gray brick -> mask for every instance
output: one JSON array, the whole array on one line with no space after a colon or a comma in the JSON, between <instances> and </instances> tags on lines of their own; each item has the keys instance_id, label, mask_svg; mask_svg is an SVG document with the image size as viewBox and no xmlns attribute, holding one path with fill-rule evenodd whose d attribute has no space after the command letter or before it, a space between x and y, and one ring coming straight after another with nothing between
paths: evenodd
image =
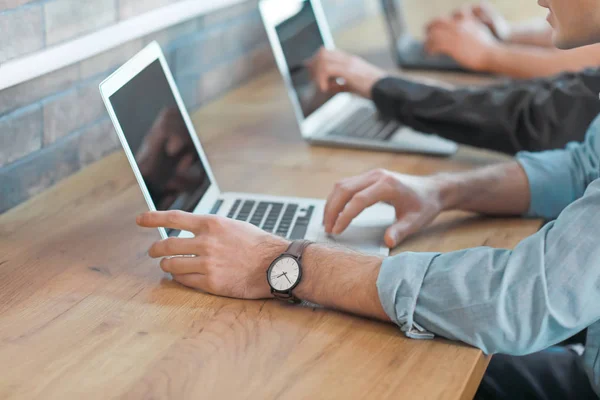
<instances>
[{"instance_id":1,"label":"gray brick","mask_svg":"<svg viewBox=\"0 0 600 400\"><path fill-rule=\"evenodd\" d=\"M46 43L50 45L65 41L106 26L116 21L116 5L114 0L54 0L44 4L44 10L46 33Z\"/></svg>"},{"instance_id":2,"label":"gray brick","mask_svg":"<svg viewBox=\"0 0 600 400\"><path fill-rule=\"evenodd\" d=\"M46 146L67 135L102 117L106 112L98 88L99 81L92 81L84 86L80 86L65 94L45 102L43 107L44 113L44 133L43 144Z\"/></svg>"},{"instance_id":3,"label":"gray brick","mask_svg":"<svg viewBox=\"0 0 600 400\"><path fill-rule=\"evenodd\" d=\"M259 45L268 43L266 33L260 19L254 18L245 18L233 24L207 30L200 35L197 39L176 48L173 63L174 74L179 77L194 75L212 68L226 59L236 57Z\"/></svg>"},{"instance_id":4,"label":"gray brick","mask_svg":"<svg viewBox=\"0 0 600 400\"><path fill-rule=\"evenodd\" d=\"M0 115L37 101L51 94L66 90L79 80L79 65L73 65L32 80L0 91Z\"/></svg>"},{"instance_id":5,"label":"gray brick","mask_svg":"<svg viewBox=\"0 0 600 400\"><path fill-rule=\"evenodd\" d=\"M59 142L52 146L35 153L28 157L4 168L0 168L0 214L50 187L60 180L76 172L80 167L78 152L79 137L75 135Z\"/></svg>"},{"instance_id":6,"label":"gray brick","mask_svg":"<svg viewBox=\"0 0 600 400\"><path fill-rule=\"evenodd\" d=\"M78 145L78 153L79 161L82 167L99 160L109 154L120 148L120 143L114 128L109 118L107 118L81 132Z\"/></svg>"},{"instance_id":7,"label":"gray brick","mask_svg":"<svg viewBox=\"0 0 600 400\"><path fill-rule=\"evenodd\" d=\"M44 45L42 25L42 10L41 6L34 6L7 12L0 14L0 63L27 54L40 50Z\"/></svg>"},{"instance_id":8,"label":"gray brick","mask_svg":"<svg viewBox=\"0 0 600 400\"><path fill-rule=\"evenodd\" d=\"M0 11L9 10L34 1L35 0L0 0Z\"/></svg>"},{"instance_id":9,"label":"gray brick","mask_svg":"<svg viewBox=\"0 0 600 400\"><path fill-rule=\"evenodd\" d=\"M73 174L83 167L111 153L119 148L118 140L109 119L105 119L88 129L77 134L68 136L64 139L27 157L5 167L0 167L0 214L49 188L59 181Z\"/></svg>"},{"instance_id":10,"label":"gray brick","mask_svg":"<svg viewBox=\"0 0 600 400\"><path fill-rule=\"evenodd\" d=\"M119 0L119 18L121 20L133 17L158 8L165 6L180 0Z\"/></svg>"},{"instance_id":11,"label":"gray brick","mask_svg":"<svg viewBox=\"0 0 600 400\"><path fill-rule=\"evenodd\" d=\"M0 167L13 162L26 155L41 149L42 121L41 107L37 106L26 110L13 113L6 116L0 119Z\"/></svg>"},{"instance_id":12,"label":"gray brick","mask_svg":"<svg viewBox=\"0 0 600 400\"><path fill-rule=\"evenodd\" d=\"M250 52L248 56L249 63L250 67L250 74L243 79L246 79L257 76L276 67L274 56L271 49L270 45L266 44L266 45L261 46Z\"/></svg>"},{"instance_id":13,"label":"gray brick","mask_svg":"<svg viewBox=\"0 0 600 400\"><path fill-rule=\"evenodd\" d=\"M331 30L335 32L348 27L351 24L363 19L367 16L367 13L364 0L354 1L356 0L324 0L322 3L327 20ZM340 10L344 10L344 12L340 12Z\"/></svg>"},{"instance_id":14,"label":"gray brick","mask_svg":"<svg viewBox=\"0 0 600 400\"><path fill-rule=\"evenodd\" d=\"M174 68L174 74L179 77L189 75L195 75L206 69L205 66L209 66L214 64L224 57L222 47L223 37L221 31L212 31L204 34L197 39L183 46L179 47L174 50L174 55L172 68Z\"/></svg>"},{"instance_id":15,"label":"gray brick","mask_svg":"<svg viewBox=\"0 0 600 400\"><path fill-rule=\"evenodd\" d=\"M263 46L238 58L232 62L222 64L203 74L198 82L196 96L198 104L203 104L214 99L251 78L256 76L274 66L274 61L271 50L269 46Z\"/></svg>"},{"instance_id":16,"label":"gray brick","mask_svg":"<svg viewBox=\"0 0 600 400\"><path fill-rule=\"evenodd\" d=\"M84 79L102 74L106 74L116 69L124 63L143 48L143 43L142 39L136 39L120 46L83 61L81 62L80 67L81 78Z\"/></svg>"},{"instance_id":17,"label":"gray brick","mask_svg":"<svg viewBox=\"0 0 600 400\"><path fill-rule=\"evenodd\" d=\"M224 53L235 56L236 55L242 54L258 45L268 43L268 38L263 23L258 15L254 15L250 18L245 18L233 25L229 25L223 28L225 29L222 46Z\"/></svg>"},{"instance_id":18,"label":"gray brick","mask_svg":"<svg viewBox=\"0 0 600 400\"><path fill-rule=\"evenodd\" d=\"M258 0L249 0L237 5L232 6L213 12L209 14L204 17L204 21L205 27L209 27L218 24L240 17L245 14L252 12L258 13Z\"/></svg>"},{"instance_id":19,"label":"gray brick","mask_svg":"<svg viewBox=\"0 0 600 400\"><path fill-rule=\"evenodd\" d=\"M144 46L153 41L157 41L165 53L175 44L179 41L184 40L190 36L198 33L202 23L202 16L173 26L151 34L144 37L143 42Z\"/></svg>"},{"instance_id":20,"label":"gray brick","mask_svg":"<svg viewBox=\"0 0 600 400\"><path fill-rule=\"evenodd\" d=\"M274 67L275 63L270 46L263 46L251 51L231 64L230 68L231 72L232 81L230 88L241 85L250 79L259 75L269 69Z\"/></svg>"}]
</instances>

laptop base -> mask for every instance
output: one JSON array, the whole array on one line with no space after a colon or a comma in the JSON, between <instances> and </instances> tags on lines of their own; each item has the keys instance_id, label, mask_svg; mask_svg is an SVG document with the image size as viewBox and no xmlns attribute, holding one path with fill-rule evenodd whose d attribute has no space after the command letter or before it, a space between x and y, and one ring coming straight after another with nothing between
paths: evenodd
<instances>
[{"instance_id":1,"label":"laptop base","mask_svg":"<svg viewBox=\"0 0 600 400\"><path fill-rule=\"evenodd\" d=\"M395 212L392 206L381 203L370 207L353 220L350 226L340 235L331 236L325 233L322 223L326 202L321 199L316 199L296 197L285 197L245 193L228 193L221 193L222 205L217 215L224 217L230 217L232 209L236 220L245 220L266 231L291 240L302 238L319 243L328 244L341 248L346 248L366 254L371 254L381 256L389 256L389 250L383 240L386 229L395 221ZM279 217L270 219L273 213L273 208L281 205L284 211L280 213ZM262 215L263 222L259 222L257 215ZM243 209L245 203L255 204Z\"/></svg>"},{"instance_id":2,"label":"laptop base","mask_svg":"<svg viewBox=\"0 0 600 400\"><path fill-rule=\"evenodd\" d=\"M445 157L454 155L458 149L458 144L449 140L433 135L420 133L407 127L402 127L388 139L383 141L379 140L368 140L350 137L327 135L305 138L310 145L318 146L342 148L348 148L373 151L381 151L405 154L418 154L430 156L438 156Z\"/></svg>"}]
</instances>

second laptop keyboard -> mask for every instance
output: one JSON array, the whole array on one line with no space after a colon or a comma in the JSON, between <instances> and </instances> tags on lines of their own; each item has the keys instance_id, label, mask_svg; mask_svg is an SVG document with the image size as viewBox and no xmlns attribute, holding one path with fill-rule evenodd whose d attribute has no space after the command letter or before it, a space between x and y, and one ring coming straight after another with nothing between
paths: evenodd
<instances>
[{"instance_id":1,"label":"second laptop keyboard","mask_svg":"<svg viewBox=\"0 0 600 400\"><path fill-rule=\"evenodd\" d=\"M316 207L313 206L301 207L297 204L290 203L268 202L238 199L234 202L226 217L250 223L266 231L291 240L296 240L303 239L306 235L309 223Z\"/></svg>"},{"instance_id":2,"label":"second laptop keyboard","mask_svg":"<svg viewBox=\"0 0 600 400\"><path fill-rule=\"evenodd\" d=\"M396 121L382 118L376 109L367 107L360 108L338 126L328 133L328 135L335 136L342 136L355 138L377 140L382 141L386 140L402 126Z\"/></svg>"}]
</instances>

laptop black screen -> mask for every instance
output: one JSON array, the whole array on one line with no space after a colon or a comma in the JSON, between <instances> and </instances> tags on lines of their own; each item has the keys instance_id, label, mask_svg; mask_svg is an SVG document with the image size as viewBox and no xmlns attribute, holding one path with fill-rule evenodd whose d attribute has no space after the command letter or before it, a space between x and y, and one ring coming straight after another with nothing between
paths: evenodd
<instances>
[{"instance_id":1,"label":"laptop black screen","mask_svg":"<svg viewBox=\"0 0 600 400\"><path fill-rule=\"evenodd\" d=\"M321 92L312 80L309 70L305 67L305 63L310 60L323 45L324 41L319 28L313 8L310 1L298 1L299 5L298 11L276 26L276 31L288 66L295 91L299 101L305 118L310 115L330 99L331 95Z\"/></svg>"},{"instance_id":2,"label":"laptop black screen","mask_svg":"<svg viewBox=\"0 0 600 400\"><path fill-rule=\"evenodd\" d=\"M156 60L116 92L109 99L157 210L168 210L177 209L191 212L209 188L211 183L191 138L159 60Z\"/></svg>"}]
</instances>

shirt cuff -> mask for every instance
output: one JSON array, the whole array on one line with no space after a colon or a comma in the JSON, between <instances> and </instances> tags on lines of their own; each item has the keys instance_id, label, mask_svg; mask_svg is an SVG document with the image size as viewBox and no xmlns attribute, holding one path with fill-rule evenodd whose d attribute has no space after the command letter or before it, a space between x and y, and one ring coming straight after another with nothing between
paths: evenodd
<instances>
[{"instance_id":1,"label":"shirt cuff","mask_svg":"<svg viewBox=\"0 0 600 400\"><path fill-rule=\"evenodd\" d=\"M371 91L371 96L374 103L381 114L388 116L393 116L397 114L401 111L398 106L398 102L402 103L403 99L401 95L409 83L401 78L388 76L388 77L383 78L376 82Z\"/></svg>"},{"instance_id":2,"label":"shirt cuff","mask_svg":"<svg viewBox=\"0 0 600 400\"><path fill-rule=\"evenodd\" d=\"M565 159L565 151L546 151L541 153L521 152L516 155L516 159L524 170L528 178L531 198L529 209L525 215L528 217L539 217L547 219L553 219L557 217L564 208L574 200L574 196L572 192L572 177Z\"/></svg>"},{"instance_id":3,"label":"shirt cuff","mask_svg":"<svg viewBox=\"0 0 600 400\"><path fill-rule=\"evenodd\" d=\"M440 253L417 253L407 252L394 257L390 257L383 261L377 282L379 297L384 310L393 322L397 324L408 337L415 339L430 339L435 336L414 322L414 315L418 297L426 274L433 261Z\"/></svg>"}]
</instances>

